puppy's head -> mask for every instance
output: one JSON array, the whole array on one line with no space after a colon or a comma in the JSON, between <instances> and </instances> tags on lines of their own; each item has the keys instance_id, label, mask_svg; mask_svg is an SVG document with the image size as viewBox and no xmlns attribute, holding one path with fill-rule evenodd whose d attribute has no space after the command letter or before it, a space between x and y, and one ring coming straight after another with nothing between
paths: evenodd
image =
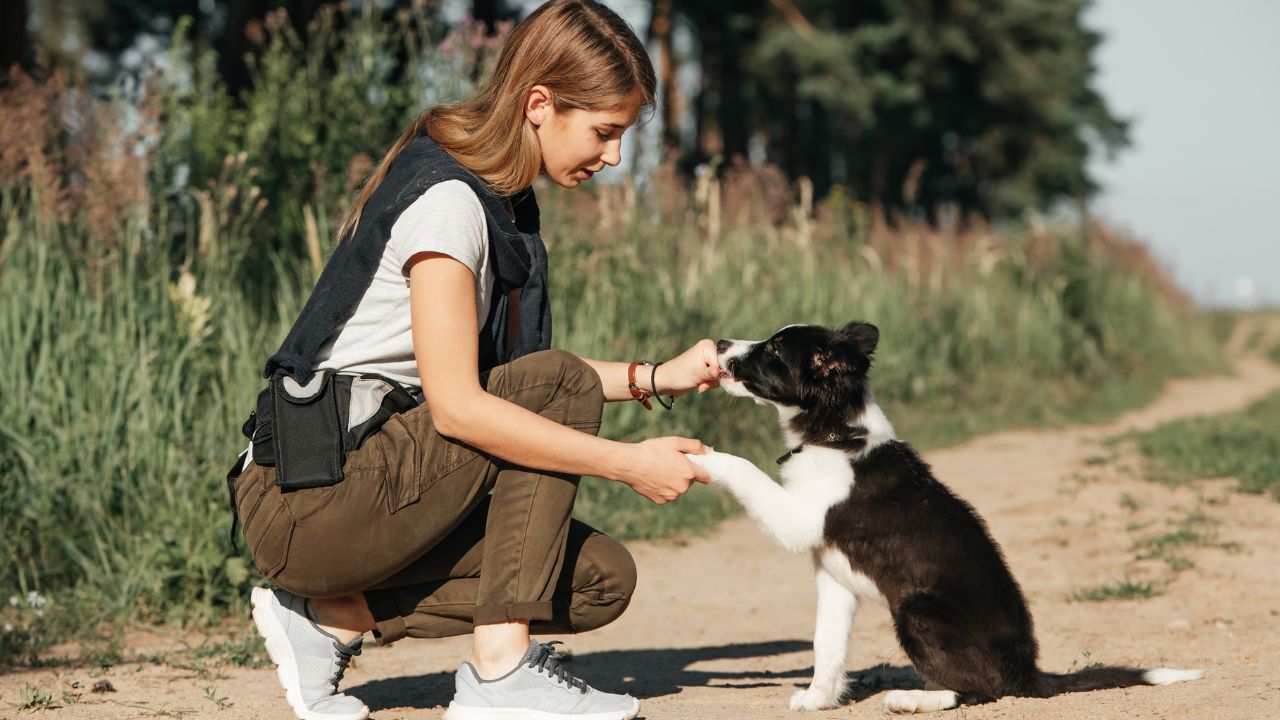
<instances>
[{"instance_id":1,"label":"puppy's head","mask_svg":"<svg viewBox=\"0 0 1280 720\"><path fill-rule=\"evenodd\" d=\"M852 322L838 329L812 325L789 325L762 341L722 340L717 342L718 361L722 371L720 386L731 394L781 406L803 409L829 407L844 405L859 397L879 338L878 329L872 324Z\"/></svg>"}]
</instances>

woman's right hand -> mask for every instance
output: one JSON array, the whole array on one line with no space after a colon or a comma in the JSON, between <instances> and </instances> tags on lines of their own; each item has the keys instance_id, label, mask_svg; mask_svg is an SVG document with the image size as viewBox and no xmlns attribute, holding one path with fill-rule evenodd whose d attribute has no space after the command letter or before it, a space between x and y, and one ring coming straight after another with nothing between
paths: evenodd
<instances>
[{"instance_id":1,"label":"woman's right hand","mask_svg":"<svg viewBox=\"0 0 1280 720\"><path fill-rule=\"evenodd\" d=\"M686 458L684 454L702 454L706 448L700 440L675 436L668 436L646 440L635 444L625 445L629 453L625 468L617 479L656 504L662 504L674 500L686 492L694 482L706 483L710 481L707 472Z\"/></svg>"}]
</instances>

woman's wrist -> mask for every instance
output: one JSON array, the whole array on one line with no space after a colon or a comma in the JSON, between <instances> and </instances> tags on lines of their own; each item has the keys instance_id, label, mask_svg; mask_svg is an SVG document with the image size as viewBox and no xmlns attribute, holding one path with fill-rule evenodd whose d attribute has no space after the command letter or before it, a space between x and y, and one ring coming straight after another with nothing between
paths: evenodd
<instances>
[{"instance_id":1,"label":"woman's wrist","mask_svg":"<svg viewBox=\"0 0 1280 720\"><path fill-rule=\"evenodd\" d=\"M621 441L607 440L610 446L604 460L604 467L599 476L606 480L622 482L626 484L629 477L628 471L633 469L635 462L633 454L636 448L635 444Z\"/></svg>"},{"instance_id":2,"label":"woman's wrist","mask_svg":"<svg viewBox=\"0 0 1280 720\"><path fill-rule=\"evenodd\" d=\"M643 383L641 387L654 394L671 394L671 388L669 383L666 378L671 366L664 361L651 371L648 383Z\"/></svg>"}]
</instances>

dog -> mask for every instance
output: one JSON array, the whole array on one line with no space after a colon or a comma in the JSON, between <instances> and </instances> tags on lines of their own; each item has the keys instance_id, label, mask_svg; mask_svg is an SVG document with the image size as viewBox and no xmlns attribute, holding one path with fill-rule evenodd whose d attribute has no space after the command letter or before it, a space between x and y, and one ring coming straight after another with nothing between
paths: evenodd
<instances>
[{"instance_id":1,"label":"dog","mask_svg":"<svg viewBox=\"0 0 1280 720\"><path fill-rule=\"evenodd\" d=\"M836 330L814 325L788 325L763 341L721 340L716 344L721 386L728 393L776 408L789 449L779 460L782 486L748 460L708 448L704 454L686 456L709 472L712 483L725 486L774 540L788 551L812 554L818 591L812 684L791 696L792 711L837 707L846 691L845 665L852 622L859 603L866 600L888 606L900 644L926 683L926 690L893 690L884 700L888 710L900 713L929 712L994 701L1003 696L1050 697L1061 693L1142 685L1161 685L1202 678L1205 671L1101 666L1062 675L1039 670L1033 623L1024 595L978 512L934 477L930 468L907 443L899 440L866 381L880 334L874 325L855 321Z\"/></svg>"}]
</instances>

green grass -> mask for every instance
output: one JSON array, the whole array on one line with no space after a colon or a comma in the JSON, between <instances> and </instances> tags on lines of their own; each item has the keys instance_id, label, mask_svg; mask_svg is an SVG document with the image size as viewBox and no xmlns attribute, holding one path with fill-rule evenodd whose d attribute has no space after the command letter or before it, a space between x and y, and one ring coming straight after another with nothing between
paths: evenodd
<instances>
[{"instance_id":1,"label":"green grass","mask_svg":"<svg viewBox=\"0 0 1280 720\"><path fill-rule=\"evenodd\" d=\"M1119 581L1088 588L1081 588L1072 592L1068 599L1077 602L1103 602L1115 600L1133 600L1148 599L1162 594L1163 588L1160 584L1133 580L1127 577Z\"/></svg>"},{"instance_id":2,"label":"green grass","mask_svg":"<svg viewBox=\"0 0 1280 720\"><path fill-rule=\"evenodd\" d=\"M1188 419L1163 425L1151 431L1136 435L1137 447L1148 460L1147 475L1154 480L1176 484L1204 478L1237 478L1239 490L1250 493L1265 493L1280 501L1280 410L1280 393L1275 393L1260 400L1243 411L1210 417Z\"/></svg>"},{"instance_id":3,"label":"green grass","mask_svg":"<svg viewBox=\"0 0 1280 720\"><path fill-rule=\"evenodd\" d=\"M1212 547L1231 552L1239 552L1240 546L1233 542L1218 542L1218 526L1221 522L1198 509L1180 518L1168 521L1166 531L1137 538L1133 546L1137 560L1162 559L1174 574L1194 567L1194 562L1179 551L1186 547Z\"/></svg>"}]
</instances>

